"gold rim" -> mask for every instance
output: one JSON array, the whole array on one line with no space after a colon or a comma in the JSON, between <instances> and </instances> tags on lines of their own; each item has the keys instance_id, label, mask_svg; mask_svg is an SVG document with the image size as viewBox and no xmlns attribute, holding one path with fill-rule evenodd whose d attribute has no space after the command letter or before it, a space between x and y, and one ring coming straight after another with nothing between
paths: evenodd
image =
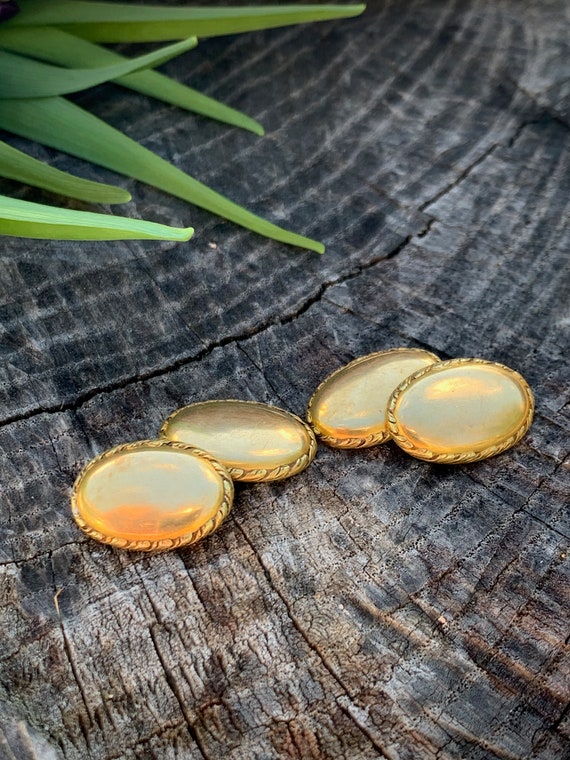
<instances>
[{"instance_id":1,"label":"gold rim","mask_svg":"<svg viewBox=\"0 0 570 760\"><path fill-rule=\"evenodd\" d=\"M414 373L404 380L392 393L387 410L387 423L390 436L398 446L412 456L429 462L448 464L456 464L467 463L482 460L499 454L513 446L526 434L532 422L534 413L534 396L526 380L516 371L500 363L481 359L467 358L460 358L439 362ZM417 447L408 438L402 434L395 412L398 401L403 392L414 383L429 373L449 367L461 366L467 364L471 364L496 367L508 373L522 390L527 402L527 413L518 428L506 439L499 444L461 453L439 454L429 449Z\"/></svg>"},{"instance_id":2,"label":"gold rim","mask_svg":"<svg viewBox=\"0 0 570 760\"><path fill-rule=\"evenodd\" d=\"M71 496L71 507L73 516L79 528L88 536L98 541L119 549L149 552L157 552L169 550L193 544L216 530L231 511L234 493L233 482L226 468L207 452L187 444L165 440L143 440L120 445L102 453L90 461L75 480ZM77 499L78 492L84 478L103 461L119 453L127 451L135 451L144 448L167 448L184 451L209 462L222 481L223 494L221 503L216 514L197 530L173 539L164 539L157 541L124 539L104 534L91 527L80 514Z\"/></svg>"},{"instance_id":3,"label":"gold rim","mask_svg":"<svg viewBox=\"0 0 570 760\"><path fill-rule=\"evenodd\" d=\"M308 451L289 464L269 469L246 469L234 467L228 464L224 465L234 481L245 482L265 482L281 480L291 477L303 471L314 460L317 449L317 443L313 429L303 420L295 414L281 408L260 402L235 399L215 399L190 404L179 408L169 415L160 428L159 435L162 440L172 440L166 436L166 431L171 420L180 413L187 409L200 405L217 405L229 402L259 407L283 414L299 423L307 434L309 442Z\"/></svg>"},{"instance_id":4,"label":"gold rim","mask_svg":"<svg viewBox=\"0 0 570 760\"><path fill-rule=\"evenodd\" d=\"M412 351L421 351L428 356L433 358L435 363L440 362L440 358L428 350L405 347L400 347L371 353L357 358L339 368L325 378L319 385L311 397L307 411L307 420L314 430L320 441L334 448L349 449L365 448L385 443L392 437L388 431L381 431L364 437L340 438L330 435L320 430L318 424L313 418L312 409L316 397L324 385L328 383L337 375L352 367L356 366L376 357Z\"/></svg>"}]
</instances>

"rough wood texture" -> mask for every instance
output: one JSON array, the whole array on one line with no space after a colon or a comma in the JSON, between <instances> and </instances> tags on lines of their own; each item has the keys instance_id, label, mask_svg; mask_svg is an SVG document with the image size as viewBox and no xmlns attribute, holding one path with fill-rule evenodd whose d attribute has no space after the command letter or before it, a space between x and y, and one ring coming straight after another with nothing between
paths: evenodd
<instances>
[{"instance_id":1,"label":"rough wood texture","mask_svg":"<svg viewBox=\"0 0 570 760\"><path fill-rule=\"evenodd\" d=\"M261 140L108 86L79 96L79 101L178 165L269 218L326 241L324 258L268 242L146 187L124 180L136 199L126 212L176 224L194 223L199 232L190 244L88 244L3 241L0 272L1 597L3 642L0 653L0 755L1 759L231 758L543 759L570 758L568 437L568 269L570 193L569 6L564 0L373 0L361 19L210 41L167 67L168 72L259 117L268 130ZM239 487L234 511L220 531L193 548L155 557L116 552L82 537L71 520L68 499L74 476L93 455L122 442L154 436L169 412L198 399L233 397L270 402L302 415L314 388L333 369L363 353L404 345L426 347L443 357L477 356L502 362L522 372L536 393L537 415L531 431L516 448L485 462L452 468L416 462L391 444L355 453L321 448L309 470L287 482ZM108 173L37 147L34 152L60 167L80 167L89 178L116 179ZM1 189L29 198L48 197L6 182Z\"/></svg>"}]
</instances>

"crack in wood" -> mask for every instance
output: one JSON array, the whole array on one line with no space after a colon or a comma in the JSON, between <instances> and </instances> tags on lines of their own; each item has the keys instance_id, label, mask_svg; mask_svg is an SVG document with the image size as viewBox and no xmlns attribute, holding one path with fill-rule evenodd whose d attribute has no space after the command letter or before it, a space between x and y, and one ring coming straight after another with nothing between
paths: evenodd
<instances>
[{"instance_id":1,"label":"crack in wood","mask_svg":"<svg viewBox=\"0 0 570 760\"><path fill-rule=\"evenodd\" d=\"M72 541L63 543L59 545L54 549L49 550L32 555L16 560L0 561L0 568L12 566L17 566L28 563L47 556L50 558L54 551L58 551L64 548L72 546L82 546L86 541Z\"/></svg>"},{"instance_id":2,"label":"crack in wood","mask_svg":"<svg viewBox=\"0 0 570 760\"><path fill-rule=\"evenodd\" d=\"M344 698L354 705L353 699L346 687L324 655L310 639L296 618L286 597L273 581L270 570L263 561L240 522L236 521L235 523L259 564L270 587L275 594L280 599L287 616L294 628L334 681L342 690ZM344 713L368 739L381 756L387 760L394 760L394 755L386 748L380 744L367 727L360 724L349 709L342 702L339 697L335 697L336 702Z\"/></svg>"},{"instance_id":3,"label":"crack in wood","mask_svg":"<svg viewBox=\"0 0 570 760\"><path fill-rule=\"evenodd\" d=\"M473 171L489 157L494 153L497 148L501 146L501 143L495 143L485 150L483 154L470 163L467 167L458 174L455 179L426 201L419 207L419 211L426 211L432 205L448 194L470 176ZM423 237L426 235L421 235L418 237Z\"/></svg>"},{"instance_id":4,"label":"crack in wood","mask_svg":"<svg viewBox=\"0 0 570 760\"><path fill-rule=\"evenodd\" d=\"M536 110L536 116L523 122L516 131L514 136L509 141L508 146L512 147L524 129L529 126L537 124L554 122L565 128L566 130L570 130L570 124L558 113L551 107L540 102L539 98L559 83L554 83L549 87L542 91L536 94L531 93L518 82L513 79L506 74L506 78L514 87L519 92L529 100L532 105Z\"/></svg>"},{"instance_id":5,"label":"crack in wood","mask_svg":"<svg viewBox=\"0 0 570 760\"><path fill-rule=\"evenodd\" d=\"M240 333L227 336L206 346L200 351L190 356L183 357L165 366L101 386L95 387L85 393L78 396L73 402L33 408L22 414L5 417L0 423L1 428L44 414L58 414L66 412L76 412L87 403L98 396L127 388L137 383L162 377L184 367L201 361L217 349L247 341L262 334L270 328L290 324L307 312L311 307L322 300L325 293L331 288L357 277L358 275L382 262L392 259L402 251L420 232L406 237L403 242L387 253L374 258L370 261L353 269L334 279L321 284L313 295L308 298L288 315L271 317L258 326ZM421 231L425 233L428 229L427 223Z\"/></svg>"},{"instance_id":6,"label":"crack in wood","mask_svg":"<svg viewBox=\"0 0 570 760\"><path fill-rule=\"evenodd\" d=\"M542 524L554 533L565 539L570 541L570 535L565 533L549 524L547 521L543 520L535 514L529 511L525 508L521 508L519 511L527 515L536 521Z\"/></svg>"},{"instance_id":7,"label":"crack in wood","mask_svg":"<svg viewBox=\"0 0 570 760\"><path fill-rule=\"evenodd\" d=\"M64 622L59 605L60 604L56 603L56 610L63 643L63 649L69 664L73 678L77 686L89 723L86 723L85 715L82 715L81 711L77 709L77 718L79 726L84 738L87 749L90 750L91 746L90 735L90 730L94 723L94 715L89 703L89 699L86 693L78 671L70 641L67 635ZM54 600L58 599L61 589L58 589L53 562L53 552L49 552L50 567L54 593Z\"/></svg>"},{"instance_id":8,"label":"crack in wood","mask_svg":"<svg viewBox=\"0 0 570 760\"><path fill-rule=\"evenodd\" d=\"M162 367L101 386L97 386L85 393L80 395L72 402L57 405L43 406L39 405L22 414L9 416L0 421L0 428L44 414L54 414L68 411L75 412L80 408L97 396L127 388L134 384L165 376L181 368L200 361L217 349L249 340L262 334L273 327L290 324L307 312L311 307L322 300L329 289L354 279L362 273L396 257L406 249L414 239L422 239L428 236L438 219L431 215L419 232L409 234L397 245L389 251L370 260L331 280L323 282L314 293L295 309L285 316L273 316L254 328L221 339L204 346L202 350L192 355L183 357ZM432 205L450 192L469 177L471 173L500 147L503 143L495 143L466 167L457 177L420 206L417 211L424 212ZM507 144L511 148L523 129L537 122L533 120L528 120L519 126ZM156 285L155 281L144 267L145 272ZM186 329L192 329L184 322Z\"/></svg>"},{"instance_id":9,"label":"crack in wood","mask_svg":"<svg viewBox=\"0 0 570 760\"><path fill-rule=\"evenodd\" d=\"M154 628L155 624L152 624L148 627L150 639L165 677L166 682L178 705L181 715L185 722L188 732L197 748L205 760L214 760L206 751L204 745L200 738L196 729L189 717L185 705L184 700L180 692L177 681L161 651L156 636ZM163 625L162 617L160 611L154 602L151 595L148 590L139 569L138 565L135 569L140 581L142 587L153 611L156 621L156 625Z\"/></svg>"}]
</instances>

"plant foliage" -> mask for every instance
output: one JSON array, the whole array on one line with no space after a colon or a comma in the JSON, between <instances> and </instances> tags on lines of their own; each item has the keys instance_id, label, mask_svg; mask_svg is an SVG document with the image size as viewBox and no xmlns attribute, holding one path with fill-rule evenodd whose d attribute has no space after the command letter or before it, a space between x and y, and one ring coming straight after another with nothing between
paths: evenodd
<instances>
[{"instance_id":1,"label":"plant foliage","mask_svg":"<svg viewBox=\"0 0 570 760\"><path fill-rule=\"evenodd\" d=\"M64 97L68 94L110 81L196 113L263 135L262 125L245 115L151 69L197 45L197 37L209 37L313 21L359 15L364 9L364 5L319 5L227 8L143 6L75 0L22 0L19 13L0 26L0 128L79 157L147 183L267 237L318 252L324 252L322 244L268 222L217 193ZM177 230L161 225L99 214L58 209L0 197L0 234L34 237L83 239L158 238L187 241L193 230ZM89 202L120 203L131 197L122 189L78 178L53 168L0 141L0 175ZM161 42L181 40L148 54L130 60L98 44L121 42Z\"/></svg>"}]
</instances>

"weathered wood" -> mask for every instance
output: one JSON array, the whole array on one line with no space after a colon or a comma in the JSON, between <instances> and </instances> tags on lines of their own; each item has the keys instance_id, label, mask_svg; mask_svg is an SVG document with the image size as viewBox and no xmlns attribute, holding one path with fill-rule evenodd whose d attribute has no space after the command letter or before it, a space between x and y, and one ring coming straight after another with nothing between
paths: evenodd
<instances>
[{"instance_id":1,"label":"weathered wood","mask_svg":"<svg viewBox=\"0 0 570 760\"><path fill-rule=\"evenodd\" d=\"M269 134L260 140L108 86L79 96L79 101L207 183L272 219L324 240L329 249L323 258L266 241L127 179L135 200L125 213L198 228L190 244L112 243L86 244L5 240L0 255L0 469L2 480L0 561L3 644L0 654L0 758L8 758L391 758L570 758L568 440L568 266L570 201L568 83L570 12L564 0L414 0L405 3L373 1L362 19L209 41L166 70L261 119ZM68 497L73 478L93 455L120 442L155 436L164 417L180 405L208 398L238 397L275 403L302 416L313 389L330 371L360 354L401 345L424 346L444 357L473 355L503 362L521 371L536 392L537 412L533 428L516 448L485 462L459 467L429 466L388 445L354 453L321 448L312 466L290 482L239 487L234 512L217 534L186 550L153 557L117 552L84 539L70 519ZM35 154L67 169L80 163L37 147ZM1 189L32 199L49 197L5 182ZM80 167L89 178L114 179L102 169Z\"/></svg>"}]
</instances>

